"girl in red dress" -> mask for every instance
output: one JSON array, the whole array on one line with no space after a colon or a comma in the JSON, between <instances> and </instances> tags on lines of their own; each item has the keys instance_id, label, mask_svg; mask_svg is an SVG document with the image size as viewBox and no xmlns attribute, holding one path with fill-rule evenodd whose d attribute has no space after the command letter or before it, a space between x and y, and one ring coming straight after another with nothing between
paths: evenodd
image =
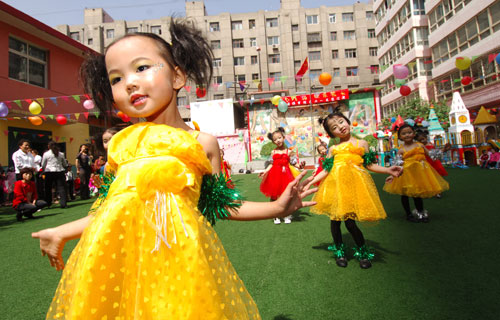
<instances>
[{"instance_id":1,"label":"girl in red dress","mask_svg":"<svg viewBox=\"0 0 500 320\"><path fill-rule=\"evenodd\" d=\"M315 176L321 172L322 170L323 172L323 162L328 151L327 145L321 144L318 146L317 145L317 150L320 155L319 159L318 160L318 166L314 175ZM316 182L315 186L319 186L320 182Z\"/></svg>"},{"instance_id":2,"label":"girl in red dress","mask_svg":"<svg viewBox=\"0 0 500 320\"><path fill-rule=\"evenodd\" d=\"M448 174L444 167L439 159L432 159L432 157L426 154L426 159L437 172L442 176L447 176ZM428 133L424 131L417 131L416 136L416 140L424 145L426 149L430 151L435 149L434 145L428 141Z\"/></svg>"},{"instance_id":3,"label":"girl in red dress","mask_svg":"<svg viewBox=\"0 0 500 320\"><path fill-rule=\"evenodd\" d=\"M277 199L283 192L288 184L295 179L299 172L296 168L290 165L290 158L289 151L285 144L285 133L284 128L280 127L272 133L268 133L268 138L277 146L272 152L272 163L258 176L262 178L262 182L260 186L260 190L265 196L270 198L272 202ZM284 222L287 224L291 223L292 215L284 217ZM274 218L274 224L280 224L281 222L280 218Z\"/></svg>"}]
</instances>

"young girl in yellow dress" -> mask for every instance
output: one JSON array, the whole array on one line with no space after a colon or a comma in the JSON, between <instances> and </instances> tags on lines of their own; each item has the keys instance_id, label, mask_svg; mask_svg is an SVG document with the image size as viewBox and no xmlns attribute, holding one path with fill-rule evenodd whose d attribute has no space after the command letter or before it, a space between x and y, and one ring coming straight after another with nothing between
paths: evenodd
<instances>
[{"instance_id":1,"label":"young girl in yellow dress","mask_svg":"<svg viewBox=\"0 0 500 320\"><path fill-rule=\"evenodd\" d=\"M415 131L413 127L406 123L399 127L398 132L398 138L404 142L397 154L403 158L403 172L401 176L393 179L387 179L384 189L387 192L401 195L401 199L408 221L415 222L429 222L428 212L424 208L422 198L431 198L449 189L449 185L439 174L426 160L426 155L429 156L428 151L423 144L414 141L415 135ZM409 197L413 198L416 209L411 212L409 201Z\"/></svg>"},{"instance_id":2,"label":"young girl in yellow dress","mask_svg":"<svg viewBox=\"0 0 500 320\"><path fill-rule=\"evenodd\" d=\"M303 206L309 206L312 202L302 202L302 198L309 194L299 182L304 173L292 181L278 201L261 203L239 201L233 189L228 189L224 178L212 173L220 173L220 155L216 137L193 130L183 122L176 105L177 95L188 77L200 84L206 84L211 77L212 54L206 40L191 25L177 21L171 21L170 29L172 44L153 34L129 34L111 44L104 55L89 59L83 67L85 85L106 115L112 105L131 117L146 118L148 122L137 123L117 133L111 141L108 150L108 168L117 175L110 187L106 198L93 214L67 224L33 233L33 238L39 238L42 254L47 255L52 266L61 271L64 266L61 254L65 243L70 239L81 238L68 260L47 315L47 319L261 319L257 307L233 268L220 242L211 225L218 219L253 220L285 216Z\"/></svg>"},{"instance_id":3,"label":"young girl in yellow dress","mask_svg":"<svg viewBox=\"0 0 500 320\"><path fill-rule=\"evenodd\" d=\"M384 168L376 164L375 152L370 152L366 141L354 138L350 133L350 120L337 109L325 118L320 119L320 123L331 138L336 137L340 139L340 143L330 148L328 156L323 165L324 170L317 175L310 183L310 186L318 181L322 181L313 199L317 204L311 208L311 212L329 216L331 220L330 225L334 245L328 248L333 251L338 266L346 267L347 263L340 225L344 221L356 244L354 256L359 260L360 267L365 269L371 267L371 260L374 255L365 244L365 240L361 231L354 221L374 221L386 218L386 213L380 201L376 187L368 171L389 174L395 176L399 174L401 168L395 167Z\"/></svg>"}]
</instances>

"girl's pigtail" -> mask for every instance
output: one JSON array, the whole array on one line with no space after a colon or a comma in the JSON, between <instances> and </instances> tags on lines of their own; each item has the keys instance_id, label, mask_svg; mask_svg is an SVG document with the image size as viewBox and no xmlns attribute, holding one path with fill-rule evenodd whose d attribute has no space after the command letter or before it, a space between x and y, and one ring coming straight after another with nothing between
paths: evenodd
<instances>
[{"instance_id":1,"label":"girl's pigtail","mask_svg":"<svg viewBox=\"0 0 500 320\"><path fill-rule=\"evenodd\" d=\"M268 139L272 141L273 140L272 137L273 139L273 134L269 132L267 135Z\"/></svg>"},{"instance_id":2,"label":"girl's pigtail","mask_svg":"<svg viewBox=\"0 0 500 320\"><path fill-rule=\"evenodd\" d=\"M100 110L104 117L109 118L111 114L113 99L111 88L106 70L104 54L89 54L80 67L80 81L82 82L85 93L91 95L96 107Z\"/></svg>"},{"instance_id":3,"label":"girl's pigtail","mask_svg":"<svg viewBox=\"0 0 500 320\"><path fill-rule=\"evenodd\" d=\"M194 81L197 85L207 87L210 83L213 72L213 54L209 44L201 32L201 31L194 27L192 22L184 19L175 19L171 18L170 24L171 44L172 55L175 62L186 74L188 78Z\"/></svg>"},{"instance_id":4,"label":"girl's pigtail","mask_svg":"<svg viewBox=\"0 0 500 320\"><path fill-rule=\"evenodd\" d=\"M325 120L326 119L321 117L318 119L318 123L321 125L323 125L323 123Z\"/></svg>"},{"instance_id":5,"label":"girl's pigtail","mask_svg":"<svg viewBox=\"0 0 500 320\"><path fill-rule=\"evenodd\" d=\"M277 130L278 131L282 133L284 136L285 132L285 129L282 127L278 127Z\"/></svg>"}]
</instances>

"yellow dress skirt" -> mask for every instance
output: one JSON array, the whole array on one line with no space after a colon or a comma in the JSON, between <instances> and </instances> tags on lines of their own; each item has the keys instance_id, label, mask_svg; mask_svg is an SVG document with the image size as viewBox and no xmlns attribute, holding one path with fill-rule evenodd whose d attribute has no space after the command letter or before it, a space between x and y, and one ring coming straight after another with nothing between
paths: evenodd
<instances>
[{"instance_id":1,"label":"yellow dress skirt","mask_svg":"<svg viewBox=\"0 0 500 320\"><path fill-rule=\"evenodd\" d=\"M380 200L376 187L370 174L363 166L363 162L364 148L352 145L351 143L344 143L334 147L332 153L334 160L333 167L326 178L322 181L317 192L312 200L318 203L311 208L311 212L329 216L331 220L342 221L349 219L360 221L374 221L386 218L386 213Z\"/></svg>"},{"instance_id":2,"label":"yellow dress skirt","mask_svg":"<svg viewBox=\"0 0 500 320\"><path fill-rule=\"evenodd\" d=\"M429 198L441 193L449 189L449 185L430 164L426 160L423 146L410 149L412 150L403 153L403 172L401 176L393 179L393 181L385 184L383 190L389 193L401 195L418 198Z\"/></svg>"},{"instance_id":3,"label":"yellow dress skirt","mask_svg":"<svg viewBox=\"0 0 500 320\"><path fill-rule=\"evenodd\" d=\"M193 136L187 132L164 125L141 123L122 130L113 137L109 150L109 163L116 176L109 190L106 200L99 206L66 264L58 287L47 315L48 319L261 319L257 307L232 266L219 239L211 226L197 208L203 174L211 174L212 167L201 146Z\"/></svg>"}]
</instances>

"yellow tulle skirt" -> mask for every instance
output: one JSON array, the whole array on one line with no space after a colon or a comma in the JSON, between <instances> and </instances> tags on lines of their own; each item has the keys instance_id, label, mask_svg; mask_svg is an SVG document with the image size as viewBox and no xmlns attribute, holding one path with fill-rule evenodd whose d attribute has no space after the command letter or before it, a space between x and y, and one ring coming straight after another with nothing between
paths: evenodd
<instances>
[{"instance_id":1,"label":"yellow tulle skirt","mask_svg":"<svg viewBox=\"0 0 500 320\"><path fill-rule=\"evenodd\" d=\"M427 198L433 197L449 189L449 185L429 163L425 160L421 160L417 161L405 161L402 175L396 178L391 182L385 184L383 190L389 193L408 196L410 197Z\"/></svg>"},{"instance_id":2,"label":"yellow tulle skirt","mask_svg":"<svg viewBox=\"0 0 500 320\"><path fill-rule=\"evenodd\" d=\"M183 215L184 224L187 229L188 237L184 235L184 228L178 217L174 216L177 244L168 249L164 244L159 251L151 252L155 246L156 234L147 221L136 214L145 210L140 201L136 201L133 193L124 193L103 203L105 212L99 210L69 258L46 319L260 319L258 309L231 264L214 230L202 216L190 215L184 210Z\"/></svg>"},{"instance_id":3,"label":"yellow tulle skirt","mask_svg":"<svg viewBox=\"0 0 500 320\"><path fill-rule=\"evenodd\" d=\"M386 218L386 213L381 202L375 185L368 171L360 166L348 165L334 166L329 174L321 183L318 191L312 199L318 203L310 209L312 213L330 216L330 220L343 221L350 219L361 221L374 221Z\"/></svg>"}]
</instances>

